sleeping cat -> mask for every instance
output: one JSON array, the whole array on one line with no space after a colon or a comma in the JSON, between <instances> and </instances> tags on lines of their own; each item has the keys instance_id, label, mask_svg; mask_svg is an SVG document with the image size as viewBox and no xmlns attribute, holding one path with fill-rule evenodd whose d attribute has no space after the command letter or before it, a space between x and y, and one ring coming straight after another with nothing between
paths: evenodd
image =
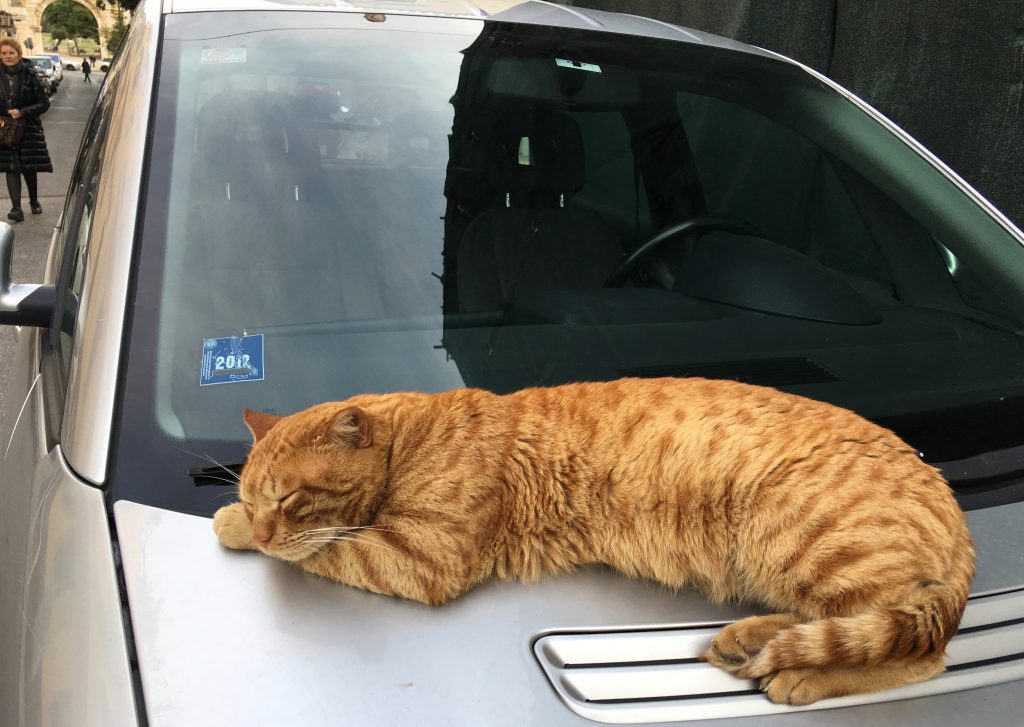
<instances>
[{"instance_id":1,"label":"sleeping cat","mask_svg":"<svg viewBox=\"0 0 1024 727\"><path fill-rule=\"evenodd\" d=\"M529 389L503 396L469 388L438 394L403 393L359 396L281 417L246 410L244 419L256 440L240 479L240 501L217 511L213 527L223 546L260 551L346 585L432 604L445 603L490 577L530 581L586 564L605 563L630 576L649 578L672 587L695 584L715 600L740 599L765 605L778 614L746 618L723 629L701 658L742 678L757 678L773 702L803 705L827 697L885 689L926 679L943 670L944 647L957 630L974 572L974 550L963 515L941 475L891 432L839 407L762 387L696 379L633 379Z\"/></svg>"}]
</instances>

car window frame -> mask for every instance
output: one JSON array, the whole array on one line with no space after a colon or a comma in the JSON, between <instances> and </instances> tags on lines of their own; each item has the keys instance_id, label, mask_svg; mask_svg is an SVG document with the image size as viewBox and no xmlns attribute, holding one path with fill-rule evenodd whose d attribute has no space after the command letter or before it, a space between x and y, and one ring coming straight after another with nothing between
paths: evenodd
<instances>
[{"instance_id":1,"label":"car window frame","mask_svg":"<svg viewBox=\"0 0 1024 727\"><path fill-rule=\"evenodd\" d=\"M54 268L55 274L56 301L49 327L40 337L40 370L45 412L45 430L48 449L59 443L72 362L70 354L65 355L61 336L69 336L68 352L73 348L75 332L91 239L91 219L84 239L79 236L90 189L95 190L100 172L100 162L105 145L107 121L111 112L110 94L97 100L87 119L64 201L64 207L54 231L54 242L57 252Z\"/></svg>"}]
</instances>

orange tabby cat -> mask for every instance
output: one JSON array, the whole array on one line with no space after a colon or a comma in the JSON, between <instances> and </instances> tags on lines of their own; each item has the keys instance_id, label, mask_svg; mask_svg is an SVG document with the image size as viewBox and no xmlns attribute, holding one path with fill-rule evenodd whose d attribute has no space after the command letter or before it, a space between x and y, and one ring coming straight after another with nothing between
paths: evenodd
<instances>
[{"instance_id":1,"label":"orange tabby cat","mask_svg":"<svg viewBox=\"0 0 1024 727\"><path fill-rule=\"evenodd\" d=\"M433 395L414 393L358 396L284 417L245 411L245 420L256 440L240 480L240 501L217 511L213 526L222 544L296 562L305 570L370 591L441 605L489 577L530 580L597 562L674 587L696 584L717 600L742 599L768 605L777 615L747 618L723 629L702 658L743 678L758 678L771 701L801 705L827 697L884 689L927 679L942 670L945 646L958 628L974 571L974 549L962 514L942 476L897 436L841 408L766 388L703 379L628 379L527 390L503 396L469 388Z\"/></svg>"}]
</instances>

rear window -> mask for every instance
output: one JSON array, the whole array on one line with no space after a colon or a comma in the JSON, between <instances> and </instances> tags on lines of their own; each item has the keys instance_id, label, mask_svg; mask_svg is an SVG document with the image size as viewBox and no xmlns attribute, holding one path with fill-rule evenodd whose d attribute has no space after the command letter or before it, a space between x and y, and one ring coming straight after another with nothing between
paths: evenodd
<instances>
[{"instance_id":1,"label":"rear window","mask_svg":"<svg viewBox=\"0 0 1024 727\"><path fill-rule=\"evenodd\" d=\"M390 16L382 24L357 13L190 13L166 18L115 480L117 495L192 512L212 512L221 502L215 465L242 462L249 437L240 419L244 407L282 414L359 393L480 387L503 393L527 386L634 376L709 376L774 386L851 408L905 436L931 462L976 472L980 454L1024 444L1018 423L1024 410L1022 246L951 181L857 106L796 67L763 56L642 38L514 24Z\"/></svg>"}]
</instances>

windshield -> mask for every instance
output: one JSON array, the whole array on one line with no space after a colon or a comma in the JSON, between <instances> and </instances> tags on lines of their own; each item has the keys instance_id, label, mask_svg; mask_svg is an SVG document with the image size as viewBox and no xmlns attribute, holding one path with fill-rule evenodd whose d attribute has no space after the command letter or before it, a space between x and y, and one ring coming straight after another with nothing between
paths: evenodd
<instances>
[{"instance_id":1,"label":"windshield","mask_svg":"<svg viewBox=\"0 0 1024 727\"><path fill-rule=\"evenodd\" d=\"M380 23L356 13L174 14L166 20L115 480L115 495L194 512L212 512L223 499L216 474L198 472L205 464L242 462L250 439L240 417L244 407L281 414L363 392L438 391L467 385L505 393L527 386L631 376L709 376L774 386L851 408L901 433L931 462L945 463L1024 443L1018 423L1024 410L1024 291L1022 246L943 175L864 112L796 67L759 55L658 40L536 26L393 16Z\"/></svg>"},{"instance_id":2,"label":"windshield","mask_svg":"<svg viewBox=\"0 0 1024 727\"><path fill-rule=\"evenodd\" d=\"M46 70L49 70L53 68L52 61L48 58L31 58L31 61L37 66Z\"/></svg>"}]
</instances>

